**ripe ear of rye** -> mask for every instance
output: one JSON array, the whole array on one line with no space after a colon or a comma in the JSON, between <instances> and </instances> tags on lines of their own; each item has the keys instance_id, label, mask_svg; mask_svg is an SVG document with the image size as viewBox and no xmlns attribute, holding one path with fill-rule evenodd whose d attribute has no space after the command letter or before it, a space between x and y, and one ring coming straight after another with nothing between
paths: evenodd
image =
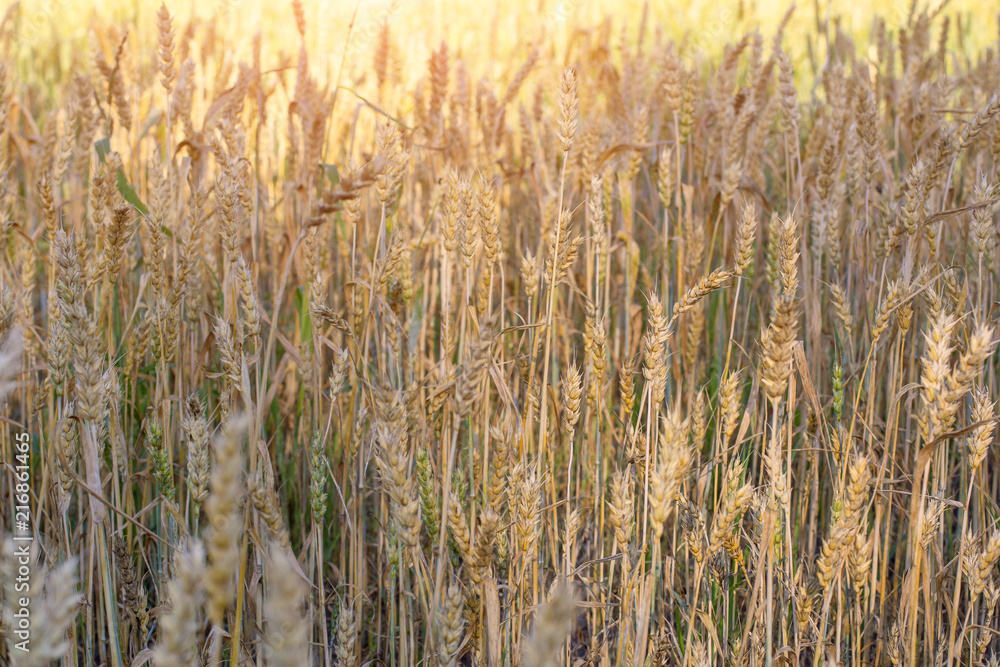
<instances>
[{"instance_id":1,"label":"ripe ear of rye","mask_svg":"<svg viewBox=\"0 0 1000 667\"><path fill-rule=\"evenodd\" d=\"M296 0L290 6L247 0L238 7L196 8L161 2L35 16L24 5L0 15L0 462L0 534L30 534L34 549L20 561L13 539L3 537L0 664L213 665L454 665L995 664L1000 540L996 514L998 226L1000 203L1000 43L982 8L922 7L863 18L801 6L771 18L750 7L717 30L648 2L641 11L602 0L568 13L499 2L486 17L453 3L396 3L385 13ZM22 608L31 611L31 653L19 651Z\"/></svg>"}]
</instances>

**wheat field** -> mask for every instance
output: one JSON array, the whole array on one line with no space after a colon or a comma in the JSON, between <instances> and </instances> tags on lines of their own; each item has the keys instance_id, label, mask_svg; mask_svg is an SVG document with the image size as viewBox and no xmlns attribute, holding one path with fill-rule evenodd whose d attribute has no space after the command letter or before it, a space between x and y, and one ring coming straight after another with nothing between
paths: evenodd
<instances>
[{"instance_id":1,"label":"wheat field","mask_svg":"<svg viewBox=\"0 0 1000 667\"><path fill-rule=\"evenodd\" d=\"M0 665L136 667L555 667L1000 665L1000 453L996 446L1000 280L1000 18L914 3L849 24L828 7L787 7L768 20L734 14L718 25L667 26L654 11L607 8L606 17L540 12L533 33L512 37L501 26L531 22L531 8L508 4L493 36L408 27L394 12L338 24L339 34L314 19L314 6L294 0L248 31L172 4L87 14L77 26L28 30L27 9L13 4L0 19L0 573Z\"/></svg>"}]
</instances>

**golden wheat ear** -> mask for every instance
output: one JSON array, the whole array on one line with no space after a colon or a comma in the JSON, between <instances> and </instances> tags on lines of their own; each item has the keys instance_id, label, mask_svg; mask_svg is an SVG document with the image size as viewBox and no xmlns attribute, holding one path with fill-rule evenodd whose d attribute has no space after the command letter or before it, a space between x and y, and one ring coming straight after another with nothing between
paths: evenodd
<instances>
[{"instance_id":1,"label":"golden wheat ear","mask_svg":"<svg viewBox=\"0 0 1000 667\"><path fill-rule=\"evenodd\" d=\"M19 542L4 534L0 548L0 570L3 576L3 593L5 601L4 628L8 651L18 666L39 667L61 659L73 647L66 636L77 616L83 597L77 591L77 561L70 559L51 569L41 562L35 542Z\"/></svg>"},{"instance_id":2,"label":"golden wheat ear","mask_svg":"<svg viewBox=\"0 0 1000 667\"><path fill-rule=\"evenodd\" d=\"M173 576L166 585L166 595L170 610L160 617L158 641L153 650L153 664L157 667L187 667L200 662L201 632L204 620L203 609L207 591L204 586L205 560L205 548L200 542L192 542L184 549L177 551L172 566Z\"/></svg>"},{"instance_id":3,"label":"golden wheat ear","mask_svg":"<svg viewBox=\"0 0 1000 667\"><path fill-rule=\"evenodd\" d=\"M559 663L559 654L566 639L575 625L577 609L577 597L575 589L570 583L557 581L553 582L548 598L536 614L530 634L526 639L521 651L521 660L525 667L541 667Z\"/></svg>"},{"instance_id":4,"label":"golden wheat ear","mask_svg":"<svg viewBox=\"0 0 1000 667\"><path fill-rule=\"evenodd\" d=\"M19 328L8 328L0 338L0 388L0 405L17 386L17 378L22 370L23 338Z\"/></svg>"},{"instance_id":5,"label":"golden wheat ear","mask_svg":"<svg viewBox=\"0 0 1000 667\"><path fill-rule=\"evenodd\" d=\"M265 594L264 607L265 628L264 639L267 664L273 667L299 667L310 664L309 625L304 614L307 586L300 574L301 570L292 561L293 557L284 545L272 543L269 553L269 562L265 570L264 579Z\"/></svg>"}]
</instances>

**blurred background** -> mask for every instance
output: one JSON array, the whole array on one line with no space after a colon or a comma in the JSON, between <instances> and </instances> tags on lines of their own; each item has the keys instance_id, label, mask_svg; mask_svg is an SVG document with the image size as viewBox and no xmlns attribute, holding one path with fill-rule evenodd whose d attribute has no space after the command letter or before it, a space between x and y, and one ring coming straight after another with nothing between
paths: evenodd
<instances>
[{"instance_id":1,"label":"blurred background","mask_svg":"<svg viewBox=\"0 0 1000 667\"><path fill-rule=\"evenodd\" d=\"M566 49L573 38L569 26L590 26L598 30L607 15L615 18L606 28L635 40L644 16L648 39L663 38L677 40L689 64L707 63L721 52L724 44L757 26L768 39L793 5L786 0L688 2L681 0L500 0L484 3L461 0L302 0L307 21L306 44L315 73L337 71L343 61L347 72L370 70L374 48L386 23L392 29L393 73L405 87L423 75L429 53L444 37L451 52L473 63L477 53L494 55L494 67L518 68L520 56L545 36L549 47ZM81 60L92 57L93 41L89 39L96 16L119 25L134 24L140 33L153 32L160 0L44 0L7 4L0 13L3 18L4 48L16 50L12 58L36 78L59 81L59 71L79 65ZM166 4L182 27L193 16L218 18L216 25L249 52L252 37L260 30L264 62L280 53L296 55L300 46L290 2L279 0L175 0ZM823 59L824 43L795 43L796 35L834 34L836 27L865 44L876 12L883 17L890 31L898 30L914 7L910 0L818 1L798 3L789 20L786 43L796 61ZM929 5L950 17L949 47L972 55L996 38L998 31L996 4L976 0L959 0ZM141 33L138 40L128 40L133 50L141 43L149 44ZM51 51L52 38L57 36L60 50Z\"/></svg>"}]
</instances>

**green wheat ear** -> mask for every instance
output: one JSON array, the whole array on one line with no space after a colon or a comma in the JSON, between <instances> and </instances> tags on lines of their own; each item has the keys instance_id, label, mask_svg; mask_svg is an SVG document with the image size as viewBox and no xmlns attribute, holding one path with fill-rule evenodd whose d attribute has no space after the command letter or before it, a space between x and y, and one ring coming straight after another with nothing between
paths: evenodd
<instances>
[{"instance_id":1,"label":"green wheat ear","mask_svg":"<svg viewBox=\"0 0 1000 667\"><path fill-rule=\"evenodd\" d=\"M841 420L844 403L844 390L843 367L838 363L833 367L832 380L832 384L834 392L833 399L833 407L836 417L837 423Z\"/></svg>"},{"instance_id":2,"label":"green wheat ear","mask_svg":"<svg viewBox=\"0 0 1000 667\"><path fill-rule=\"evenodd\" d=\"M318 525L322 525L327 509L327 495L325 488L328 477L328 460L325 453L324 442L319 431L316 430L311 441L310 450L310 471L311 476L310 493L310 504L314 522Z\"/></svg>"},{"instance_id":3,"label":"green wheat ear","mask_svg":"<svg viewBox=\"0 0 1000 667\"><path fill-rule=\"evenodd\" d=\"M147 424L147 434L148 450L151 458L154 478L163 495L170 501L174 501L176 493L174 484L172 464L170 458L170 452L164 447L162 426L152 417Z\"/></svg>"},{"instance_id":4,"label":"green wheat ear","mask_svg":"<svg viewBox=\"0 0 1000 667\"><path fill-rule=\"evenodd\" d=\"M432 544L436 543L439 530L438 512L434 495L434 479L429 456L425 449L419 449L416 454L416 466L419 496L420 495L423 523Z\"/></svg>"}]
</instances>

